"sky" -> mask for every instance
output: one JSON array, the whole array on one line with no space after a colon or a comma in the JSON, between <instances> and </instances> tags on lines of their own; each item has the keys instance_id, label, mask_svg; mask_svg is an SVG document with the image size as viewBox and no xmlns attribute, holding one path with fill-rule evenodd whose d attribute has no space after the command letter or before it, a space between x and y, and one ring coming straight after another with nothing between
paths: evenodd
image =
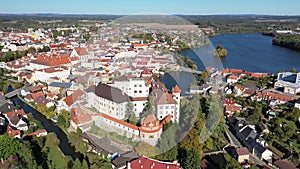
<instances>
[{"instance_id":1,"label":"sky","mask_svg":"<svg viewBox=\"0 0 300 169\"><path fill-rule=\"evenodd\" d=\"M0 13L50 13L73 14L126 14L194 14L200 15L223 14L256 14L279 15L300 15L300 0L2 0L0 8Z\"/></svg>"}]
</instances>

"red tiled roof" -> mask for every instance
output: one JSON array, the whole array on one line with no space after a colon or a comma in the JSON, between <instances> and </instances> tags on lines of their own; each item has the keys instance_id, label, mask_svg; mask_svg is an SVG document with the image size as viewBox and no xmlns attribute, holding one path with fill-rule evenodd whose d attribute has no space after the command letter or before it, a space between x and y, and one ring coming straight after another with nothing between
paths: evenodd
<instances>
[{"instance_id":1,"label":"red tiled roof","mask_svg":"<svg viewBox=\"0 0 300 169\"><path fill-rule=\"evenodd\" d=\"M46 95L42 92L36 92L38 93L33 93L31 94L31 98L34 100L36 100L38 97Z\"/></svg>"},{"instance_id":2,"label":"red tiled roof","mask_svg":"<svg viewBox=\"0 0 300 169\"><path fill-rule=\"evenodd\" d=\"M177 84L173 89L172 92L175 93L180 93L181 91L181 90Z\"/></svg>"},{"instance_id":3,"label":"red tiled roof","mask_svg":"<svg viewBox=\"0 0 300 169\"><path fill-rule=\"evenodd\" d=\"M16 129L13 129L9 124L7 127L6 133L11 136L21 135L21 131Z\"/></svg>"},{"instance_id":4,"label":"red tiled roof","mask_svg":"<svg viewBox=\"0 0 300 169\"><path fill-rule=\"evenodd\" d=\"M45 65L50 66L56 66L65 64L69 64L70 62L70 58L65 56L57 55L48 56L46 55L39 55L36 60L31 60L32 63Z\"/></svg>"},{"instance_id":5,"label":"red tiled roof","mask_svg":"<svg viewBox=\"0 0 300 169\"><path fill-rule=\"evenodd\" d=\"M236 151L239 156L249 155L250 154L249 150L245 147L241 147L243 148L237 148Z\"/></svg>"},{"instance_id":6,"label":"red tiled roof","mask_svg":"<svg viewBox=\"0 0 300 169\"><path fill-rule=\"evenodd\" d=\"M21 110L13 111L6 113L7 118L9 118L9 119L14 116L17 115L23 115L21 116L25 115L26 115L26 114L23 109L19 109Z\"/></svg>"},{"instance_id":7,"label":"red tiled roof","mask_svg":"<svg viewBox=\"0 0 300 169\"><path fill-rule=\"evenodd\" d=\"M80 48L75 48L76 51L79 56L86 55L88 55L88 52L86 48L78 47Z\"/></svg>"},{"instance_id":8,"label":"red tiled roof","mask_svg":"<svg viewBox=\"0 0 300 169\"><path fill-rule=\"evenodd\" d=\"M68 96L63 100L68 106L72 105L75 101L81 99L81 96L85 93L79 89L77 89L74 93Z\"/></svg>"},{"instance_id":9,"label":"red tiled roof","mask_svg":"<svg viewBox=\"0 0 300 169\"><path fill-rule=\"evenodd\" d=\"M240 78L237 76L231 75L227 78L230 79L238 80Z\"/></svg>"},{"instance_id":10,"label":"red tiled roof","mask_svg":"<svg viewBox=\"0 0 300 169\"><path fill-rule=\"evenodd\" d=\"M226 97L224 105L225 104L226 105L235 104L235 101L231 99L227 98Z\"/></svg>"},{"instance_id":11,"label":"red tiled roof","mask_svg":"<svg viewBox=\"0 0 300 169\"><path fill-rule=\"evenodd\" d=\"M73 122L78 125L82 123L84 123L92 120L92 115L90 114L84 113L82 109L78 108L72 108L71 113L71 117L70 117Z\"/></svg>"},{"instance_id":12,"label":"red tiled roof","mask_svg":"<svg viewBox=\"0 0 300 169\"><path fill-rule=\"evenodd\" d=\"M225 108L227 113L228 112L237 112L241 110L241 108L237 106L233 105L227 105Z\"/></svg>"},{"instance_id":13,"label":"red tiled roof","mask_svg":"<svg viewBox=\"0 0 300 169\"><path fill-rule=\"evenodd\" d=\"M168 162L164 162L156 160L143 156L130 162L131 169L164 169L179 169L181 168L179 163L176 164Z\"/></svg>"},{"instance_id":14,"label":"red tiled roof","mask_svg":"<svg viewBox=\"0 0 300 169\"><path fill-rule=\"evenodd\" d=\"M135 97L131 99L134 101L147 101L149 99L146 97Z\"/></svg>"},{"instance_id":15,"label":"red tiled roof","mask_svg":"<svg viewBox=\"0 0 300 169\"><path fill-rule=\"evenodd\" d=\"M135 130L136 130L140 129L136 126L131 124L115 118L103 113L100 113L100 117L101 115L102 117L114 122L118 123L125 126Z\"/></svg>"}]
</instances>

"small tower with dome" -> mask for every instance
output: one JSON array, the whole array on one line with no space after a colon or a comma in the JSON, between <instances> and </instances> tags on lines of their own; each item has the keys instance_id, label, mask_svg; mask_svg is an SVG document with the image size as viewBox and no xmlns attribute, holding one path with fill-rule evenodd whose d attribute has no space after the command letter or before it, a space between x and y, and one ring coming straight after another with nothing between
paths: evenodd
<instances>
[{"instance_id":1,"label":"small tower with dome","mask_svg":"<svg viewBox=\"0 0 300 169\"><path fill-rule=\"evenodd\" d=\"M140 133L140 137L143 141L148 142L151 144L155 145L157 142L162 132L162 125L159 121L154 115L155 114L150 114L141 120L141 126L139 127Z\"/></svg>"}]
</instances>

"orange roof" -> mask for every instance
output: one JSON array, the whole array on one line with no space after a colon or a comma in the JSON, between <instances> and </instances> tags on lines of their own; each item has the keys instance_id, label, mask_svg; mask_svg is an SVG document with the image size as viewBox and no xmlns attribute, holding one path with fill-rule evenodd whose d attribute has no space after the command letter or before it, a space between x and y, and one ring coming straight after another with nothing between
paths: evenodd
<instances>
[{"instance_id":1,"label":"orange roof","mask_svg":"<svg viewBox=\"0 0 300 169\"><path fill-rule=\"evenodd\" d=\"M6 133L11 136L21 135L21 131L13 128L12 127L8 125L7 128Z\"/></svg>"},{"instance_id":2,"label":"orange roof","mask_svg":"<svg viewBox=\"0 0 300 169\"><path fill-rule=\"evenodd\" d=\"M79 89L77 89L74 93L68 96L63 100L68 106L72 105L75 101L81 99L81 96L84 94L83 91L82 91Z\"/></svg>"},{"instance_id":3,"label":"orange roof","mask_svg":"<svg viewBox=\"0 0 300 169\"><path fill-rule=\"evenodd\" d=\"M146 116L142 121L142 126L146 124L147 125L149 125L151 122L153 125L157 125L156 124L158 121L156 117L152 114L150 114Z\"/></svg>"},{"instance_id":4,"label":"orange roof","mask_svg":"<svg viewBox=\"0 0 300 169\"><path fill-rule=\"evenodd\" d=\"M149 99L146 97L135 97L131 99L134 101L147 101Z\"/></svg>"},{"instance_id":5,"label":"orange roof","mask_svg":"<svg viewBox=\"0 0 300 169\"><path fill-rule=\"evenodd\" d=\"M88 55L88 52L86 48L78 47L80 48L75 48L76 51L78 55L82 56L83 55Z\"/></svg>"},{"instance_id":6,"label":"orange roof","mask_svg":"<svg viewBox=\"0 0 300 169\"><path fill-rule=\"evenodd\" d=\"M160 123L163 125L164 125L169 122L172 118L173 116L170 114L169 114L165 117L164 117Z\"/></svg>"},{"instance_id":7,"label":"orange roof","mask_svg":"<svg viewBox=\"0 0 300 169\"><path fill-rule=\"evenodd\" d=\"M241 108L237 106L233 105L226 105L225 110L226 108L226 112L237 112L241 110Z\"/></svg>"},{"instance_id":8,"label":"orange roof","mask_svg":"<svg viewBox=\"0 0 300 169\"><path fill-rule=\"evenodd\" d=\"M13 111L6 113L7 118L9 118L9 119L14 116L17 115L23 115L21 116L25 115L26 115L26 114L22 108L21 110Z\"/></svg>"},{"instance_id":9,"label":"orange roof","mask_svg":"<svg viewBox=\"0 0 300 169\"><path fill-rule=\"evenodd\" d=\"M133 47L148 47L150 45L148 44L141 44L135 43L134 42Z\"/></svg>"},{"instance_id":10,"label":"orange roof","mask_svg":"<svg viewBox=\"0 0 300 169\"><path fill-rule=\"evenodd\" d=\"M227 78L231 79L238 80L239 77L237 76L231 75Z\"/></svg>"},{"instance_id":11,"label":"orange roof","mask_svg":"<svg viewBox=\"0 0 300 169\"><path fill-rule=\"evenodd\" d=\"M132 129L136 130L140 129L136 126L131 124L115 118L103 113L101 113L98 115L102 116L102 117L114 122L115 122L128 127Z\"/></svg>"},{"instance_id":12,"label":"orange roof","mask_svg":"<svg viewBox=\"0 0 300 169\"><path fill-rule=\"evenodd\" d=\"M155 100L158 105L165 104L177 104L176 100L173 99L172 95L168 93L162 92L161 93L157 92L157 95L160 95L155 99L157 100Z\"/></svg>"},{"instance_id":13,"label":"orange roof","mask_svg":"<svg viewBox=\"0 0 300 169\"><path fill-rule=\"evenodd\" d=\"M175 93L180 93L181 91L181 90L178 86L177 84L173 89L172 92Z\"/></svg>"},{"instance_id":14,"label":"orange roof","mask_svg":"<svg viewBox=\"0 0 300 169\"><path fill-rule=\"evenodd\" d=\"M31 96L33 100L36 100L38 97L46 95L42 92L38 92L36 93L32 93Z\"/></svg>"},{"instance_id":15,"label":"orange roof","mask_svg":"<svg viewBox=\"0 0 300 169\"><path fill-rule=\"evenodd\" d=\"M55 66L59 65L68 64L70 63L70 58L66 56L62 55L54 55L50 56L44 55L39 55L36 60L31 60L32 63L45 65L50 66Z\"/></svg>"},{"instance_id":16,"label":"orange roof","mask_svg":"<svg viewBox=\"0 0 300 169\"><path fill-rule=\"evenodd\" d=\"M72 108L71 113L71 117L70 117L73 122L78 125L82 123L84 123L92 120L92 115L90 114L84 113L82 109L78 108Z\"/></svg>"}]
</instances>

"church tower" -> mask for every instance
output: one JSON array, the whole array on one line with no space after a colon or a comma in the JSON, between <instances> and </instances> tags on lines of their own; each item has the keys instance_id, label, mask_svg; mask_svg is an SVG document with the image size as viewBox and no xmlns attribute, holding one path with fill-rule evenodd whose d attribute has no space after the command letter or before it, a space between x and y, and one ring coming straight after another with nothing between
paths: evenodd
<instances>
[{"instance_id":1,"label":"church tower","mask_svg":"<svg viewBox=\"0 0 300 169\"><path fill-rule=\"evenodd\" d=\"M180 112L180 98L181 90L177 84L172 90L173 98L175 101L176 99L177 104L174 111L175 111L174 116L175 116L174 118L175 122L179 123L177 122L179 122Z\"/></svg>"}]
</instances>

